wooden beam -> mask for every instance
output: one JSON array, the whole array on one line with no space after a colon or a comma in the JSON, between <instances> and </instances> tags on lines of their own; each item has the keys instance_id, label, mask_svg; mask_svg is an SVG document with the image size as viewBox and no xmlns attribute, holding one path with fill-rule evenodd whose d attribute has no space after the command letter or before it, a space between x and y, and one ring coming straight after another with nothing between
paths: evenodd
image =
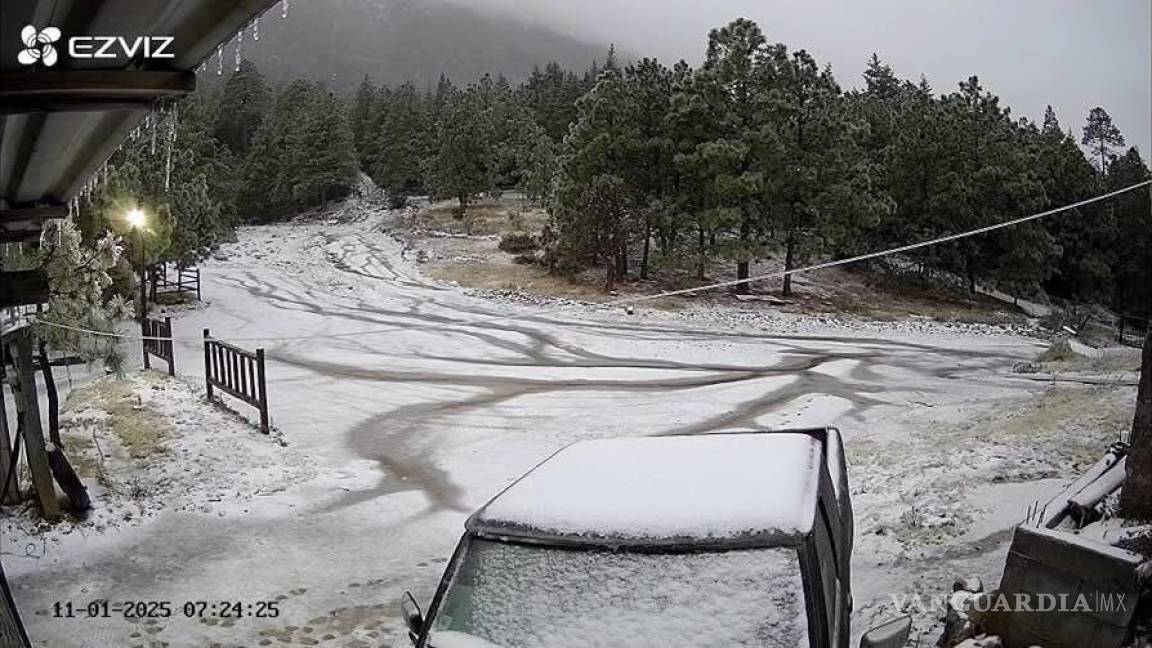
<instances>
[{"instance_id":1,"label":"wooden beam","mask_svg":"<svg viewBox=\"0 0 1152 648\"><path fill-rule=\"evenodd\" d=\"M43 113L66 111L92 111L138 109L149 105L159 99L180 97L193 92L196 86L196 74L190 71L121 70L63 70L27 69L0 72L0 114Z\"/></svg>"},{"instance_id":2,"label":"wooden beam","mask_svg":"<svg viewBox=\"0 0 1152 648\"><path fill-rule=\"evenodd\" d=\"M47 303L49 298L49 283L47 275L43 269L24 271L0 272L0 308Z\"/></svg>"},{"instance_id":3,"label":"wooden beam","mask_svg":"<svg viewBox=\"0 0 1152 648\"><path fill-rule=\"evenodd\" d=\"M48 460L48 450L43 435L33 362L32 334L30 329L26 328L16 332L14 343L14 355L20 394L15 394L17 411L22 420L22 431L25 442L25 451L42 516L49 520L56 520L60 514L59 504Z\"/></svg>"},{"instance_id":4,"label":"wooden beam","mask_svg":"<svg viewBox=\"0 0 1152 648\"><path fill-rule=\"evenodd\" d=\"M41 232L40 228L30 229L7 230L0 227L0 243L21 243L35 241L39 239Z\"/></svg>"},{"instance_id":5,"label":"wooden beam","mask_svg":"<svg viewBox=\"0 0 1152 648\"><path fill-rule=\"evenodd\" d=\"M40 224L49 219L62 219L68 217L68 207L64 205L41 205L37 206L12 209L0 209L0 225L24 222Z\"/></svg>"}]
</instances>

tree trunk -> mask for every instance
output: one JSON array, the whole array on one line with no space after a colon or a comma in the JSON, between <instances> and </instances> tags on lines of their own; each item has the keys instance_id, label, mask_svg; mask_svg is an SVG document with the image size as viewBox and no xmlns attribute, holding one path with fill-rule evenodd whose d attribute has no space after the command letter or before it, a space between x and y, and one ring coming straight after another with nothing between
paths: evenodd
<instances>
[{"instance_id":1,"label":"tree trunk","mask_svg":"<svg viewBox=\"0 0 1152 648\"><path fill-rule=\"evenodd\" d=\"M785 272L792 270L795 263L795 246L796 242L794 233L790 232L786 235L785 247L786 251L785 258ZM786 297L792 295L792 274L786 274L783 279L782 295Z\"/></svg>"},{"instance_id":2,"label":"tree trunk","mask_svg":"<svg viewBox=\"0 0 1152 648\"><path fill-rule=\"evenodd\" d=\"M702 281L705 277L706 254L705 233L703 227L698 227L698 238L697 273L697 279Z\"/></svg>"},{"instance_id":3,"label":"tree trunk","mask_svg":"<svg viewBox=\"0 0 1152 648\"><path fill-rule=\"evenodd\" d=\"M1127 473L1121 500L1121 513L1124 518L1148 520L1152 519L1152 328L1149 328L1144 340L1139 387L1130 440L1130 449L1126 467Z\"/></svg>"},{"instance_id":4,"label":"tree trunk","mask_svg":"<svg viewBox=\"0 0 1152 648\"><path fill-rule=\"evenodd\" d=\"M616 260L614 255L607 255L605 264L606 270L605 286L604 290L607 292L614 290L616 278Z\"/></svg>"},{"instance_id":5,"label":"tree trunk","mask_svg":"<svg viewBox=\"0 0 1152 648\"><path fill-rule=\"evenodd\" d=\"M971 255L966 255L965 260L965 268L969 291L973 295L977 295L975 268L975 264Z\"/></svg>"},{"instance_id":6,"label":"tree trunk","mask_svg":"<svg viewBox=\"0 0 1152 648\"><path fill-rule=\"evenodd\" d=\"M617 253L617 276L622 279L628 276L628 252L626 243L622 243Z\"/></svg>"},{"instance_id":7,"label":"tree trunk","mask_svg":"<svg viewBox=\"0 0 1152 648\"><path fill-rule=\"evenodd\" d=\"M749 278L749 261L746 259L741 259L737 264L737 280L745 280ZM741 222L740 233L741 244L746 244L750 235L750 224L749 220L746 216ZM737 294L748 294L750 291L750 286L748 282L735 284L734 291ZM747 254L747 250L743 249L740 254Z\"/></svg>"},{"instance_id":8,"label":"tree trunk","mask_svg":"<svg viewBox=\"0 0 1152 648\"><path fill-rule=\"evenodd\" d=\"M648 280L648 271L650 251L650 242L652 234L652 230L651 223L646 220L644 232L644 238L643 242L640 272L640 280Z\"/></svg>"}]
</instances>

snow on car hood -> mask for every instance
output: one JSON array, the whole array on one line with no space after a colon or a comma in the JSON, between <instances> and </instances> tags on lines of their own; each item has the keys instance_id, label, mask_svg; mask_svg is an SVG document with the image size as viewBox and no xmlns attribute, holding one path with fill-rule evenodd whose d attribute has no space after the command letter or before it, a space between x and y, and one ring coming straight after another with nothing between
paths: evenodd
<instances>
[{"instance_id":1,"label":"snow on car hood","mask_svg":"<svg viewBox=\"0 0 1152 648\"><path fill-rule=\"evenodd\" d=\"M768 536L794 537L809 532L813 523L822 451L819 441L804 433L746 433L691 436L595 440L568 446L520 479L474 515L469 522L469 530L528 535L538 534L623 541L686 541Z\"/></svg>"}]
</instances>

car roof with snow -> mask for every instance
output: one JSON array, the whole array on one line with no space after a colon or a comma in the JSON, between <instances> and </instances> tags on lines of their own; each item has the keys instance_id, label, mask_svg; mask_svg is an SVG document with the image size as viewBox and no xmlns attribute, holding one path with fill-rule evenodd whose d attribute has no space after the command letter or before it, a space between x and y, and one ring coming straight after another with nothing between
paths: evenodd
<instances>
[{"instance_id":1,"label":"car roof with snow","mask_svg":"<svg viewBox=\"0 0 1152 648\"><path fill-rule=\"evenodd\" d=\"M644 546L774 546L798 544L811 530L816 514L826 437L814 430L801 431L724 433L699 435L611 439L579 442L562 449L508 487L468 519L467 531L483 535L543 542Z\"/></svg>"}]
</instances>

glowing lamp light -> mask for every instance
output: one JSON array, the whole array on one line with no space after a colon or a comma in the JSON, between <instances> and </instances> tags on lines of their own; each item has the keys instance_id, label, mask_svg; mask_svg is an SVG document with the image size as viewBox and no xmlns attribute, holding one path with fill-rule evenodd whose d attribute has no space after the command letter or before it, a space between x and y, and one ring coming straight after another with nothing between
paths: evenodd
<instances>
[{"instance_id":1,"label":"glowing lamp light","mask_svg":"<svg viewBox=\"0 0 1152 648\"><path fill-rule=\"evenodd\" d=\"M126 214L126 218L131 227L135 229L139 229L143 228L146 222L146 218L144 212L138 208L134 208Z\"/></svg>"}]
</instances>

